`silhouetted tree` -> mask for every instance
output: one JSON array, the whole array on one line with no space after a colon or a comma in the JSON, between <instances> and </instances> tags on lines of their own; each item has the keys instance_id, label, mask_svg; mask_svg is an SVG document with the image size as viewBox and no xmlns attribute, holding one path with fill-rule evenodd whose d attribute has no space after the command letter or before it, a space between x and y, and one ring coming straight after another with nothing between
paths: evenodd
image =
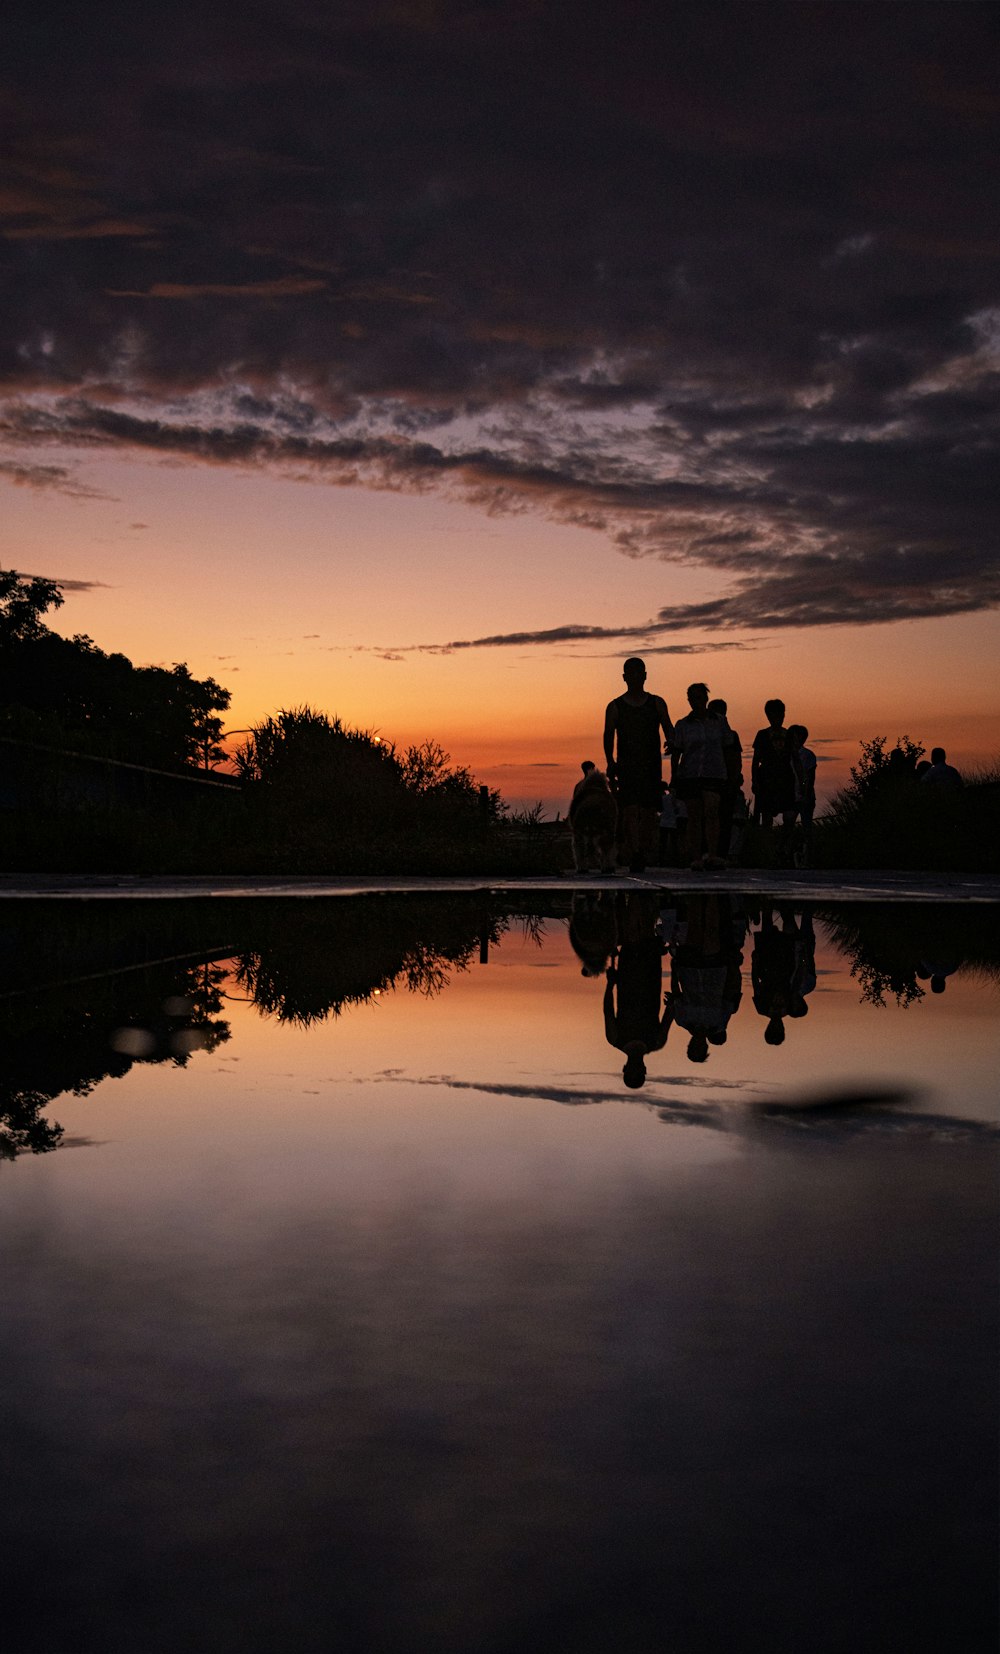
<instances>
[{"instance_id":1,"label":"silhouetted tree","mask_svg":"<svg viewBox=\"0 0 1000 1654\"><path fill-rule=\"evenodd\" d=\"M85 633L66 638L47 628L41 617L64 601L55 582L26 578L13 571L0 571L0 704L4 709L3 727L9 733L163 768L208 767L223 757L221 712L229 705L230 693L213 678L196 679L185 664L163 667L137 667L122 653L105 654Z\"/></svg>"}]
</instances>

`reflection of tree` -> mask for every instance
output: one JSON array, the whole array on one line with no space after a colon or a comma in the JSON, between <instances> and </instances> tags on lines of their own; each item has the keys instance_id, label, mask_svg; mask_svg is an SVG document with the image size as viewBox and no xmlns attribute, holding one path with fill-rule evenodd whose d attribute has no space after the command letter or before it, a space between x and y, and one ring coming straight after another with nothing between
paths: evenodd
<instances>
[{"instance_id":1,"label":"reflection of tree","mask_svg":"<svg viewBox=\"0 0 1000 1654\"><path fill-rule=\"evenodd\" d=\"M58 1146L64 1128L46 1119L41 1111L59 1095L87 1096L104 1078L124 1076L135 1062L166 1062L185 1067L195 1049L212 1050L231 1036L228 1024L217 1019L222 1006L220 986L225 971L212 964L183 965L167 962L112 976L5 997L0 1002L0 1034L5 1054L0 1080L0 1158L12 1159L22 1152L43 1153Z\"/></svg>"},{"instance_id":2,"label":"reflection of tree","mask_svg":"<svg viewBox=\"0 0 1000 1654\"><path fill-rule=\"evenodd\" d=\"M509 922L483 913L480 902L372 898L360 906L339 901L268 905L255 916L255 946L239 954L238 981L262 1013L303 1027L339 1014L345 1006L364 1004L401 983L410 991L430 997L441 991L454 971L465 969L474 953L497 942Z\"/></svg>"},{"instance_id":3,"label":"reflection of tree","mask_svg":"<svg viewBox=\"0 0 1000 1654\"><path fill-rule=\"evenodd\" d=\"M918 978L927 975L926 960L942 957L954 962L950 969L973 970L995 980L1000 979L1000 916L993 905L885 904L860 904L825 911L823 916L835 945L850 959L851 974L860 984L862 1002L883 1008L890 998L904 1009L925 996Z\"/></svg>"}]
</instances>

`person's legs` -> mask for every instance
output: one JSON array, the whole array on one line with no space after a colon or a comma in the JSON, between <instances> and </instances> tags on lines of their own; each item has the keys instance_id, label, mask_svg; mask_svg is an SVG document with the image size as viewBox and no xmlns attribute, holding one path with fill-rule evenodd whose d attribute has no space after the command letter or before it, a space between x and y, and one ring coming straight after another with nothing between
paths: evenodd
<instances>
[{"instance_id":1,"label":"person's legs","mask_svg":"<svg viewBox=\"0 0 1000 1654\"><path fill-rule=\"evenodd\" d=\"M658 837L659 812L656 807L642 806L640 810L637 836L639 855L638 859L644 866L653 859Z\"/></svg>"},{"instance_id":2,"label":"person's legs","mask_svg":"<svg viewBox=\"0 0 1000 1654\"><path fill-rule=\"evenodd\" d=\"M707 790L703 795L703 827L706 856L718 860L718 852L720 828L719 803L719 793Z\"/></svg>"},{"instance_id":3,"label":"person's legs","mask_svg":"<svg viewBox=\"0 0 1000 1654\"><path fill-rule=\"evenodd\" d=\"M704 795L693 790L687 799L688 811L687 848L688 858L692 866L704 857Z\"/></svg>"},{"instance_id":4,"label":"person's legs","mask_svg":"<svg viewBox=\"0 0 1000 1654\"><path fill-rule=\"evenodd\" d=\"M621 838L620 861L629 866L636 858L638 849L640 807L637 803L623 801L621 805Z\"/></svg>"}]
</instances>

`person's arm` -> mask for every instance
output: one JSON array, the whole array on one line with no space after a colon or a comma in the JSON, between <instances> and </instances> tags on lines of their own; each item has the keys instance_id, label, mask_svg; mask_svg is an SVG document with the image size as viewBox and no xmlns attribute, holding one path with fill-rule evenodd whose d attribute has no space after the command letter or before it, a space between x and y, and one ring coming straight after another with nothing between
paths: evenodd
<instances>
[{"instance_id":1,"label":"person's arm","mask_svg":"<svg viewBox=\"0 0 1000 1654\"><path fill-rule=\"evenodd\" d=\"M751 790L755 797L758 790L758 783L760 767L760 732L753 741L751 772Z\"/></svg>"},{"instance_id":2,"label":"person's arm","mask_svg":"<svg viewBox=\"0 0 1000 1654\"><path fill-rule=\"evenodd\" d=\"M660 697L656 697L656 702L659 722L659 726L663 733L665 748L669 748L673 737L673 727L665 700Z\"/></svg>"},{"instance_id":3,"label":"person's arm","mask_svg":"<svg viewBox=\"0 0 1000 1654\"><path fill-rule=\"evenodd\" d=\"M670 766L670 783L672 788L677 779L682 755L682 741L683 731L681 726L672 726L669 750Z\"/></svg>"},{"instance_id":4,"label":"person's arm","mask_svg":"<svg viewBox=\"0 0 1000 1654\"><path fill-rule=\"evenodd\" d=\"M610 778L614 777L616 770L614 755L615 734L617 725L616 702L613 700L607 704L605 719L603 742L606 765L606 771Z\"/></svg>"},{"instance_id":5,"label":"person's arm","mask_svg":"<svg viewBox=\"0 0 1000 1654\"><path fill-rule=\"evenodd\" d=\"M727 726L727 733L723 739L723 756L726 767L728 784L736 788L742 784L742 753L739 738L733 730Z\"/></svg>"}]
</instances>

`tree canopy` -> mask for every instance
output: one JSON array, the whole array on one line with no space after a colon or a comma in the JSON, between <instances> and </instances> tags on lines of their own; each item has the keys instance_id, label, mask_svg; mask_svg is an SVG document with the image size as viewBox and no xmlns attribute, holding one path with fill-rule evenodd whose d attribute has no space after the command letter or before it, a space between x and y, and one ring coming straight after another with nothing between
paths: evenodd
<instances>
[{"instance_id":1,"label":"tree canopy","mask_svg":"<svg viewBox=\"0 0 1000 1654\"><path fill-rule=\"evenodd\" d=\"M41 618L64 602L56 582L23 576L14 570L0 570L0 728L7 733L161 768L207 767L223 758L221 713L230 703L230 693L211 677L199 681L182 662L169 667L135 665L122 653L105 653L84 633L67 638L51 630Z\"/></svg>"}]
</instances>

